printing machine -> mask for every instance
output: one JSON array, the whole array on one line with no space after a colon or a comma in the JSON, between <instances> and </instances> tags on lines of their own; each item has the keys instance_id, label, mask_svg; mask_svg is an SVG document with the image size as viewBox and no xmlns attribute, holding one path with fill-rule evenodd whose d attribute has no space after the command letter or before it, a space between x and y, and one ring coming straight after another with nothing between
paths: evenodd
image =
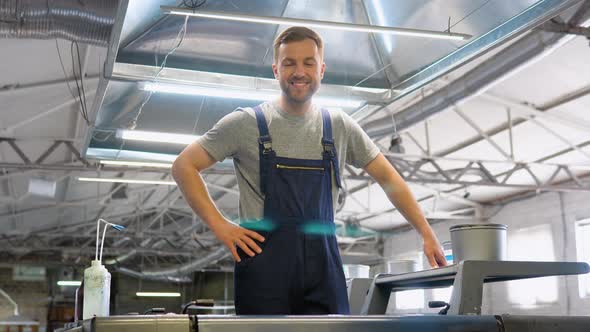
<instances>
[{"instance_id":1,"label":"printing machine","mask_svg":"<svg viewBox=\"0 0 590 332\"><path fill-rule=\"evenodd\" d=\"M500 315L481 315L481 308L483 283L549 276L582 274L590 272L590 267L587 263L567 262L466 261L457 264L441 268L395 275L380 274L371 281L350 282L349 293L353 315L297 316L237 316L215 315L181 315L175 314L153 315L134 315L103 317L97 317L68 325L59 332L236 332L265 332L275 331L288 332L303 331L326 332L351 332L355 331L388 332L396 331L405 332L431 331L476 332L583 332L590 332L590 316L518 316L506 314ZM454 285L447 315L406 315L400 316L384 315L391 292L408 289L442 287ZM360 315L354 315L356 310L360 310Z\"/></svg>"}]
</instances>

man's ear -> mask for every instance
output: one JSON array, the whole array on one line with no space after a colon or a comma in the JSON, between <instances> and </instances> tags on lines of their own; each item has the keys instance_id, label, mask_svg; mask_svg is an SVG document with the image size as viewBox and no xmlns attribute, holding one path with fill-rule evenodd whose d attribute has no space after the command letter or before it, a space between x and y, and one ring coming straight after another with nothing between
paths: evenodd
<instances>
[{"instance_id":1,"label":"man's ear","mask_svg":"<svg viewBox=\"0 0 590 332\"><path fill-rule=\"evenodd\" d=\"M326 68L325 62L322 62L321 66L320 75L320 79L323 79L325 71L325 66Z\"/></svg>"},{"instance_id":2,"label":"man's ear","mask_svg":"<svg viewBox=\"0 0 590 332\"><path fill-rule=\"evenodd\" d=\"M278 79L278 68L276 64L274 62L272 65L272 68L275 79Z\"/></svg>"}]
</instances>

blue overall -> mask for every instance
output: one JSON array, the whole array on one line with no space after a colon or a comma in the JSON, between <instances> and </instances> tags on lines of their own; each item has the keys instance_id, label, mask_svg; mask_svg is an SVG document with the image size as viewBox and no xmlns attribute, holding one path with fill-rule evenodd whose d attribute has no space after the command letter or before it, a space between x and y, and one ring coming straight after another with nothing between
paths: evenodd
<instances>
[{"instance_id":1,"label":"blue overall","mask_svg":"<svg viewBox=\"0 0 590 332\"><path fill-rule=\"evenodd\" d=\"M298 159L279 157L272 148L272 142L262 109L258 106L254 108L260 136L259 141L261 192L265 195L263 225L271 225L265 229L251 227L266 238L261 244L262 252L250 258L238 247L241 262L236 263L234 281L236 314L241 315L287 315L350 314L345 280L335 234L332 193L332 170L338 187L340 183L336 151L333 140L329 113L322 109L323 127L323 158L319 160Z\"/></svg>"}]
</instances>

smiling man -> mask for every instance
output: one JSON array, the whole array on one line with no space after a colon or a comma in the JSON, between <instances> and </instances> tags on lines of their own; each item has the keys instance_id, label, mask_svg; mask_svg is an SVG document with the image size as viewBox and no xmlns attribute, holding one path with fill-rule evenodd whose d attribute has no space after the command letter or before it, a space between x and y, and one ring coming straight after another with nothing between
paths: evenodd
<instances>
[{"instance_id":1,"label":"smiling man","mask_svg":"<svg viewBox=\"0 0 590 332\"><path fill-rule=\"evenodd\" d=\"M349 314L345 280L335 235L334 214L335 204L341 184L341 165L347 163L363 169L379 183L391 201L422 236L425 255L434 268L446 264L439 242L420 210L416 201L401 177L356 122L342 112L329 112L312 103L312 97L318 90L325 71L322 38L312 30L302 27L291 27L281 33L275 41L273 71L282 91L280 98L251 108L241 108L221 119L213 128L182 152L173 165L173 175L188 203L232 254L235 260L235 299L236 313L241 315L304 314ZM240 225L233 224L223 216L210 198L200 172L227 157L233 158L240 194L239 203Z\"/></svg>"}]
</instances>

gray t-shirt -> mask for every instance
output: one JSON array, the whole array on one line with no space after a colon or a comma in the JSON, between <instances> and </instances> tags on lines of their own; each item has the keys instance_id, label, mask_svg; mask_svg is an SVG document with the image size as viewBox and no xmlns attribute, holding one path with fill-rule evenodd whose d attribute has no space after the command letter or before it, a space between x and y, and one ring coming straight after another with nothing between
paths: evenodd
<instances>
[{"instance_id":1,"label":"gray t-shirt","mask_svg":"<svg viewBox=\"0 0 590 332\"><path fill-rule=\"evenodd\" d=\"M260 190L258 130L254 110L250 108L240 108L221 119L214 127L196 141L216 160L221 161L232 156L240 192L239 201L239 213L241 221L255 221L263 218L264 197ZM276 102L267 102L260 105L266 118L272 140L272 147L278 156L283 157L302 159L322 159L322 146L321 141L323 130L323 124L320 109L314 105L311 111L301 116L288 114L281 110ZM379 149L369 137L351 117L340 111L330 111L334 142L337 149L341 175L343 174L345 162L359 168L364 167L378 155ZM333 180L332 196L335 208L338 195L338 188Z\"/></svg>"}]
</instances>

